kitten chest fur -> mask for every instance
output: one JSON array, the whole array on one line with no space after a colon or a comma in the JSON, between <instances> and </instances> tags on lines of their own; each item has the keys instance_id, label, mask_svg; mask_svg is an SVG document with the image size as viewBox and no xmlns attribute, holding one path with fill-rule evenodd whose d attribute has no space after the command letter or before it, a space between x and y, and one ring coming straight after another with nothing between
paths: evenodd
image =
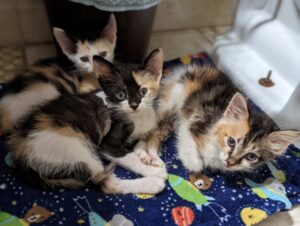
<instances>
[{"instance_id":1,"label":"kitten chest fur","mask_svg":"<svg viewBox=\"0 0 300 226\"><path fill-rule=\"evenodd\" d=\"M139 138L155 128L157 125L157 120L155 111L151 107L151 109L144 110L140 112L132 114L129 114L129 118L134 124L134 130L131 136L134 139Z\"/></svg>"}]
</instances>

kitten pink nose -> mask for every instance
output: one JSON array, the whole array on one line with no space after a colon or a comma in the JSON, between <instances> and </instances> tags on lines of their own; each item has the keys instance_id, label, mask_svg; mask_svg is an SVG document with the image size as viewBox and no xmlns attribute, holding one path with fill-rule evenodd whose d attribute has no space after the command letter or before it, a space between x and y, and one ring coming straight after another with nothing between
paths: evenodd
<instances>
[{"instance_id":1,"label":"kitten pink nose","mask_svg":"<svg viewBox=\"0 0 300 226\"><path fill-rule=\"evenodd\" d=\"M138 108L139 104L135 103L131 103L133 104L130 104L130 107L134 110L136 110Z\"/></svg>"},{"instance_id":2,"label":"kitten pink nose","mask_svg":"<svg viewBox=\"0 0 300 226\"><path fill-rule=\"evenodd\" d=\"M228 160L227 161L227 167L230 167L236 165L236 162L234 160L230 159Z\"/></svg>"}]
</instances>

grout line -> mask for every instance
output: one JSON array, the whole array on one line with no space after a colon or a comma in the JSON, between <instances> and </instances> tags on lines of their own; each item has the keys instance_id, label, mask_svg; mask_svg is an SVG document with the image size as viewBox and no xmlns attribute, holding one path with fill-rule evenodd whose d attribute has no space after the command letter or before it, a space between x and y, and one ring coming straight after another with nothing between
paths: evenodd
<instances>
[{"instance_id":1,"label":"grout line","mask_svg":"<svg viewBox=\"0 0 300 226\"><path fill-rule=\"evenodd\" d=\"M156 30L151 32L154 33L160 33L175 32L181 31L192 30L199 30L206 29L221 28L219 27L223 28L226 27L230 28L232 26L230 25L221 25L217 26L213 26L197 27L189 27L178 29L162 30Z\"/></svg>"}]
</instances>

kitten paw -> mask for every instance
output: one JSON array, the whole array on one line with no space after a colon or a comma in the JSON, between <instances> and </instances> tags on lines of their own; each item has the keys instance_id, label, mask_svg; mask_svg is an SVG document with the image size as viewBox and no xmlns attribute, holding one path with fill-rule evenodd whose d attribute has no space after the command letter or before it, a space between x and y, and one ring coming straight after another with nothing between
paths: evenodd
<instances>
[{"instance_id":1,"label":"kitten paw","mask_svg":"<svg viewBox=\"0 0 300 226\"><path fill-rule=\"evenodd\" d=\"M146 151L142 149L138 149L136 152L138 156L143 163L147 165L150 165L151 163L151 157Z\"/></svg>"},{"instance_id":2,"label":"kitten paw","mask_svg":"<svg viewBox=\"0 0 300 226\"><path fill-rule=\"evenodd\" d=\"M168 176L167 171L165 167L158 167L148 166L144 172L143 175L146 176L161 178L161 179L166 180Z\"/></svg>"},{"instance_id":3,"label":"kitten paw","mask_svg":"<svg viewBox=\"0 0 300 226\"><path fill-rule=\"evenodd\" d=\"M160 157L156 155L152 155L150 154L151 161L150 165L157 167L161 167L165 168L166 167L164 162L162 161Z\"/></svg>"},{"instance_id":4,"label":"kitten paw","mask_svg":"<svg viewBox=\"0 0 300 226\"><path fill-rule=\"evenodd\" d=\"M147 177L144 179L148 179L146 180L148 181L143 184L144 186L145 187L141 188L141 192L138 193L155 194L156 194L164 190L165 186L165 180L162 179L157 177Z\"/></svg>"}]
</instances>

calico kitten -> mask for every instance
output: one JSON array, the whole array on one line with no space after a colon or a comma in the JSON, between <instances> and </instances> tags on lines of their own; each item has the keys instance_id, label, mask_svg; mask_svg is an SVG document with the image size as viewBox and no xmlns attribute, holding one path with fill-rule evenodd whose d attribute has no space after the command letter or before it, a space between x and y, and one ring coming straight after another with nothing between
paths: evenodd
<instances>
[{"instance_id":1,"label":"calico kitten","mask_svg":"<svg viewBox=\"0 0 300 226\"><path fill-rule=\"evenodd\" d=\"M128 154L122 158L117 159L107 155L107 158L126 168L144 176L157 176L166 179L167 175L166 170L164 166L160 167L148 166L141 161L136 153L138 153L140 149L146 148L144 140L152 130L154 130L157 126L156 104L156 99L159 93L160 81L162 75L163 59L163 54L162 50L158 49L151 52L142 65L116 64L114 65L104 59L95 57L97 63L95 66L95 70L102 88L106 95L105 100L109 106L119 109L121 111L125 112L130 121L132 121L134 125L134 129L127 142L134 145L135 152ZM116 80L116 76L122 78L121 80Z\"/></svg>"},{"instance_id":2,"label":"calico kitten","mask_svg":"<svg viewBox=\"0 0 300 226\"><path fill-rule=\"evenodd\" d=\"M8 143L14 157L16 170L25 178L32 178L33 174L40 178L39 182L49 186L73 188L82 186L89 182L96 184L103 184L103 191L110 193L158 193L165 187L164 181L167 174L162 174L160 168L144 165L136 155L132 154L132 149L127 148L132 144L129 138L135 132L134 124L123 110L118 106L118 102L115 98L121 98L120 91L130 95L129 86L126 79L131 71L123 69L122 73L106 60L100 57L94 57L94 65L96 74L98 74L101 85L105 84L104 92L108 103L115 103L108 108L100 98L93 94L84 94L75 96L70 94L63 95L45 105L39 107L24 119L9 138ZM103 178L107 175L102 162L103 157L129 169L146 177L133 180L121 180L113 175ZM140 69L136 72L150 76L148 71ZM151 67L152 61L148 60L146 68Z\"/></svg>"},{"instance_id":3,"label":"calico kitten","mask_svg":"<svg viewBox=\"0 0 300 226\"><path fill-rule=\"evenodd\" d=\"M186 168L191 171L201 171L205 167L226 171L245 171L253 169L261 164L282 154L289 145L300 138L300 132L291 130L279 130L270 118L264 114L250 109L245 98L227 76L215 68L211 67L202 67L194 65L195 66L184 66L173 70L173 72L163 79L161 83L158 112L160 119L159 128L148 139L148 152L157 158L157 152L160 142L175 128L177 139L178 156Z\"/></svg>"},{"instance_id":4,"label":"calico kitten","mask_svg":"<svg viewBox=\"0 0 300 226\"><path fill-rule=\"evenodd\" d=\"M63 29L57 28L53 28L53 33L56 40L61 48L63 52L68 58L72 62L73 62L76 68L85 72L93 72L93 56L100 56L112 62L114 58L114 51L116 44L117 34L117 30L116 19L112 13L107 24L99 35L99 32L91 35L91 33L85 34L81 34L81 36L77 38L67 34Z\"/></svg>"}]
</instances>

